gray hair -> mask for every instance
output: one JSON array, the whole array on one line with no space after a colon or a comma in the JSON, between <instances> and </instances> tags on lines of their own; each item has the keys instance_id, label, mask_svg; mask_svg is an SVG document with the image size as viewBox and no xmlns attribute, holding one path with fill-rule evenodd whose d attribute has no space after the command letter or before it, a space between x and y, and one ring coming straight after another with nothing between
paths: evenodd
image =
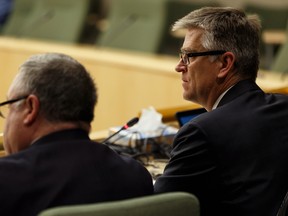
<instances>
[{"instance_id":1,"label":"gray hair","mask_svg":"<svg viewBox=\"0 0 288 216\"><path fill-rule=\"evenodd\" d=\"M34 94L39 98L40 104L40 112L47 120L55 122L77 122L82 121L90 123L94 117L94 109L97 102L97 90L94 82L90 75L82 65L74 59L66 55L57 53L45 53L31 56L27 61L23 63L20 67L18 76L16 77L15 86L22 95Z\"/></svg>"},{"instance_id":2,"label":"gray hair","mask_svg":"<svg viewBox=\"0 0 288 216\"><path fill-rule=\"evenodd\" d=\"M261 25L258 15L246 15L244 11L228 7L206 7L193 11L184 17L174 23L172 30L173 31L180 29L200 28L204 30L204 33L202 39L202 46L208 50L223 50L233 52L236 58L235 65L238 72L241 77L251 78L255 80L257 76L257 72L259 68L259 49Z\"/></svg>"}]
</instances>

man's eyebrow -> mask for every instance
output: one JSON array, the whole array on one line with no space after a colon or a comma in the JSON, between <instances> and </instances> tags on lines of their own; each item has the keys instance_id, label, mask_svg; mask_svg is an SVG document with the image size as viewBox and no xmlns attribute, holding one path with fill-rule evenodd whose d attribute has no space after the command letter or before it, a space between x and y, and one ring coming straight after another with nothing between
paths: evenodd
<instances>
[{"instance_id":1,"label":"man's eyebrow","mask_svg":"<svg viewBox=\"0 0 288 216\"><path fill-rule=\"evenodd\" d=\"M186 48L182 48L181 47L180 52L184 53L197 52L197 51L192 49Z\"/></svg>"}]
</instances>

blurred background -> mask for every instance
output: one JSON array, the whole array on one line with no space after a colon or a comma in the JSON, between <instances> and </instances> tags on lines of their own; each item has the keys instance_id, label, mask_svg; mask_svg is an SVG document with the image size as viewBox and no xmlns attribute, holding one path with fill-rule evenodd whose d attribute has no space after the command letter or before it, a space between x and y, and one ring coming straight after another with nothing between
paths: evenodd
<instances>
[{"instance_id":1,"label":"blurred background","mask_svg":"<svg viewBox=\"0 0 288 216\"><path fill-rule=\"evenodd\" d=\"M176 56L183 40L183 34L171 34L170 30L171 24L191 11L204 6L230 6L242 8L249 13L256 13L261 17L263 29L262 30L261 53L261 68L282 70L275 63L275 58L279 52L280 48L286 41L285 31L287 27L288 13L288 0L239 0L235 1L225 0L0 0L0 31L2 36L7 36L21 38L30 38L64 43L83 44L101 47L112 47L112 48Z\"/></svg>"}]
</instances>

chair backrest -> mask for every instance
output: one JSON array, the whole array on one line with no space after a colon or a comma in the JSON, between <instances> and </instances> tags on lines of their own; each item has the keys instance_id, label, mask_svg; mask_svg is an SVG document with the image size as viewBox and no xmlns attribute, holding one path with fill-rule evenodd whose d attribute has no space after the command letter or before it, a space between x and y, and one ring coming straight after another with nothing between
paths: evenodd
<instances>
[{"instance_id":1,"label":"chair backrest","mask_svg":"<svg viewBox=\"0 0 288 216\"><path fill-rule=\"evenodd\" d=\"M276 55L273 63L272 64L271 70L277 72L288 73L288 65L287 61L288 53L288 40L286 43L281 46Z\"/></svg>"},{"instance_id":2,"label":"chair backrest","mask_svg":"<svg viewBox=\"0 0 288 216\"><path fill-rule=\"evenodd\" d=\"M96 44L98 46L109 47L144 52L151 53L155 53L159 50L159 45L163 31L164 24L166 17L165 5L168 0L111 0L111 7L107 18L108 24L107 30L100 34Z\"/></svg>"},{"instance_id":3,"label":"chair backrest","mask_svg":"<svg viewBox=\"0 0 288 216\"><path fill-rule=\"evenodd\" d=\"M194 195L183 192L172 192L168 193L160 194L141 197L118 201L106 202L102 203L81 205L61 207L57 207L45 210L38 216L96 216L116 216L157 216L161 215L170 216L188 216L199 216L199 204L198 200Z\"/></svg>"},{"instance_id":4,"label":"chair backrest","mask_svg":"<svg viewBox=\"0 0 288 216\"><path fill-rule=\"evenodd\" d=\"M20 2L24 0L18 0L13 11L4 28L2 34L19 37L50 40L54 40L64 42L78 42L82 32L82 29L85 23L89 9L90 0L50 0L26 0L26 5Z\"/></svg>"},{"instance_id":5,"label":"chair backrest","mask_svg":"<svg viewBox=\"0 0 288 216\"><path fill-rule=\"evenodd\" d=\"M276 54L273 62L271 68L272 71L284 73L288 73L288 65L287 61L288 53L288 20L287 18L286 36L286 42L283 44L281 46L277 52Z\"/></svg>"},{"instance_id":6,"label":"chair backrest","mask_svg":"<svg viewBox=\"0 0 288 216\"><path fill-rule=\"evenodd\" d=\"M31 12L33 8L33 4L35 3L35 0L14 0L13 4L13 8L5 24L2 29L1 34L5 35L14 36L18 37L21 33L22 26L23 26L27 18Z\"/></svg>"}]
</instances>

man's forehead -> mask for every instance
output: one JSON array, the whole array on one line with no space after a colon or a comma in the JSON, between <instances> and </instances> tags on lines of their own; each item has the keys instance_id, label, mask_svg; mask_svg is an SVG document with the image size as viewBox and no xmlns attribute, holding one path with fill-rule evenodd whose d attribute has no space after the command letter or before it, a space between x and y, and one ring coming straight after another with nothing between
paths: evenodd
<instances>
[{"instance_id":1,"label":"man's forehead","mask_svg":"<svg viewBox=\"0 0 288 216\"><path fill-rule=\"evenodd\" d=\"M185 37L183 44L180 50L182 51L180 52L196 52L203 51L202 40L201 42L201 37L198 37L198 35L196 36L189 36Z\"/></svg>"}]
</instances>

